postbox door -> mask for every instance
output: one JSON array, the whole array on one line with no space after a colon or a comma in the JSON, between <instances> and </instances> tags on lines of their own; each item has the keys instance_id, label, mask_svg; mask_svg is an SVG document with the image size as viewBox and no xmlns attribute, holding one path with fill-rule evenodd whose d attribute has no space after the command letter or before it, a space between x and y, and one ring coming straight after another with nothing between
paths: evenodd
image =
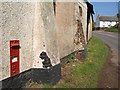
<instances>
[{"instance_id":1,"label":"postbox door","mask_svg":"<svg viewBox=\"0 0 120 90\"><path fill-rule=\"evenodd\" d=\"M19 55L19 51L20 45L19 44L19 40L11 40L10 43L10 75L13 76L14 76L20 73L18 72L20 71L19 68L19 58L20 60Z\"/></svg>"}]
</instances>

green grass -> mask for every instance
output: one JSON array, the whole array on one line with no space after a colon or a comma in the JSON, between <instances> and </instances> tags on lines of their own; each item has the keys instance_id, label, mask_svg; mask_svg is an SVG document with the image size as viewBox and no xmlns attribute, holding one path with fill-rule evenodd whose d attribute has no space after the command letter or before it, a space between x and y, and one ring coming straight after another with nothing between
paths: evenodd
<instances>
[{"instance_id":1,"label":"green grass","mask_svg":"<svg viewBox=\"0 0 120 90\"><path fill-rule=\"evenodd\" d=\"M96 38L92 38L92 39L88 45L87 51L88 49L88 54L85 62L83 63L85 64L82 64L76 63L76 67L72 70L74 71L72 72L75 77L78 77L81 82L82 83L80 83L75 87L88 88L96 88L97 86L99 75L103 66L103 65L105 62L106 58L108 54L109 49L107 49L109 48L105 46L104 43L100 42L102 41Z\"/></svg>"},{"instance_id":2,"label":"green grass","mask_svg":"<svg viewBox=\"0 0 120 90\"><path fill-rule=\"evenodd\" d=\"M120 32L120 30L116 29L118 28L110 27L112 28L109 28L105 31L110 32Z\"/></svg>"},{"instance_id":3,"label":"green grass","mask_svg":"<svg viewBox=\"0 0 120 90\"><path fill-rule=\"evenodd\" d=\"M40 85L40 87L41 88L97 88L98 81L100 73L106 60L109 50L107 46L100 40L97 38L93 37L90 41L88 45L87 46L87 57L85 61L83 62L79 62L74 60L74 56L70 56L65 60L70 62L68 63L64 65L63 64L62 71L62 78L58 83L54 85L48 84L44 84ZM38 87L39 85L39 83L37 86L33 86L36 87Z\"/></svg>"},{"instance_id":4,"label":"green grass","mask_svg":"<svg viewBox=\"0 0 120 90\"><path fill-rule=\"evenodd\" d=\"M64 72L63 76L59 83L53 86L55 88L97 88L98 81L100 73L106 60L108 53L109 49L108 48L102 41L97 38L93 37L89 43L87 47L87 51L88 51L86 60L82 63L76 62L70 58L71 62L63 68L63 72Z\"/></svg>"}]
</instances>

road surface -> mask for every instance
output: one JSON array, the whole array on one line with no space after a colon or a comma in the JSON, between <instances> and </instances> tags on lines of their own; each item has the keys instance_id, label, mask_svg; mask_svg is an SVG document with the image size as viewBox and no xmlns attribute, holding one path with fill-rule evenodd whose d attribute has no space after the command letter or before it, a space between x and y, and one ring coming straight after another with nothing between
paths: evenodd
<instances>
[{"instance_id":1,"label":"road surface","mask_svg":"<svg viewBox=\"0 0 120 90\"><path fill-rule=\"evenodd\" d=\"M120 37L118 37L118 33L107 32L101 31L94 31L93 34L94 36L99 38L105 43L111 47L111 48L114 53L112 54L116 54L116 57L117 59L112 60L112 62L118 66L118 57L118 53L120 53L120 51L118 47L118 40L120 40Z\"/></svg>"},{"instance_id":2,"label":"road surface","mask_svg":"<svg viewBox=\"0 0 120 90\"><path fill-rule=\"evenodd\" d=\"M100 39L110 47L111 51L109 54L108 60L106 62L100 75L100 80L98 82L98 87L101 88L118 88L118 80L119 79L118 77L118 73L120 73L119 67L120 65L120 63L118 63L118 59L120 51L118 48L118 40L120 40L120 37L117 36L120 34L115 33L100 31L93 31L93 36L100 38Z\"/></svg>"}]
</instances>

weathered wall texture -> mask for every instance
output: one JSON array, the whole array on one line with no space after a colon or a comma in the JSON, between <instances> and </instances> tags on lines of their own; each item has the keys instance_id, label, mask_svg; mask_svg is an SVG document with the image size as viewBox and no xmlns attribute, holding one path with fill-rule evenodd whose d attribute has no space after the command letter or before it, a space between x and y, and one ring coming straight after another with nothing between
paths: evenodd
<instances>
[{"instance_id":1,"label":"weathered wall texture","mask_svg":"<svg viewBox=\"0 0 120 90\"><path fill-rule=\"evenodd\" d=\"M75 30L77 31L75 35L75 36L78 35L76 36L80 38L76 38L78 39L77 42L76 44L75 42L75 51L78 50L84 50L85 46L86 42L87 43L86 39L86 35L87 31L86 33L87 29L87 6L85 2L83 1L82 1L78 3L75 3L75 16L76 26Z\"/></svg>"},{"instance_id":2,"label":"weathered wall texture","mask_svg":"<svg viewBox=\"0 0 120 90\"><path fill-rule=\"evenodd\" d=\"M84 2L79 2L79 5L82 9L82 13L83 11L82 15L81 20L83 28L84 37L85 41L86 44L87 42L87 36L86 38L87 32L87 7L86 2L82 1Z\"/></svg>"},{"instance_id":3,"label":"weathered wall texture","mask_svg":"<svg viewBox=\"0 0 120 90\"><path fill-rule=\"evenodd\" d=\"M56 4L56 15L57 31L58 44L59 50L60 58L62 58L77 50L82 50L84 48L83 43L83 42L86 43L86 37L87 21L87 8L86 3L82 2L83 3L60 3L60 2ZM80 14L79 5L82 9L82 16L80 16Z\"/></svg>"},{"instance_id":4,"label":"weathered wall texture","mask_svg":"<svg viewBox=\"0 0 120 90\"><path fill-rule=\"evenodd\" d=\"M52 65L56 65L56 64L60 63L57 44L56 28L55 27L56 25L55 24L53 3L51 2L47 3L37 3L36 6L35 19L36 17L35 22L34 30L33 37L34 37L33 42L34 43L33 46L34 56L34 60L33 67L36 68L42 68L41 58L40 60L39 56L42 51L48 52L47 53L48 57L51 59Z\"/></svg>"},{"instance_id":5,"label":"weathered wall texture","mask_svg":"<svg viewBox=\"0 0 120 90\"><path fill-rule=\"evenodd\" d=\"M88 26L88 39L89 41L92 36L92 16L90 16L90 20Z\"/></svg>"},{"instance_id":6,"label":"weathered wall texture","mask_svg":"<svg viewBox=\"0 0 120 90\"><path fill-rule=\"evenodd\" d=\"M1 48L2 42L2 27L1 26L2 22L0 22L0 81L2 78L2 67L1 69L2 65L2 46ZM2 5L0 3L0 13L2 13ZM2 17L2 14L0 14L0 17ZM2 21L2 18L0 18L0 21ZM0 84L1 86L1 82Z\"/></svg>"},{"instance_id":7,"label":"weathered wall texture","mask_svg":"<svg viewBox=\"0 0 120 90\"><path fill-rule=\"evenodd\" d=\"M6 2L8 3L0 3L1 9L0 13L1 17L1 25L0 23L1 30L0 30L2 34L2 41L0 47L1 49L2 47L1 55L2 53L2 60L1 58L0 63L2 63L2 67L1 66L0 68L2 68L2 75L2 79L6 78L10 76L10 44L10 40L16 40L14 39L20 40L20 47L21 45L20 52L20 72L22 72L30 68L31 68L33 60L32 53L32 43L33 45L32 37L32 33L34 26L33 28L34 22L34 14L33 14L35 11L35 4L33 3L12 3Z\"/></svg>"},{"instance_id":8,"label":"weathered wall texture","mask_svg":"<svg viewBox=\"0 0 120 90\"><path fill-rule=\"evenodd\" d=\"M0 80L10 77L10 40L20 40L20 72L22 72L32 68L43 68L42 60L39 57L42 52L46 52L51 61L53 66L54 66L60 63L60 58L62 58L66 56L75 51L82 50L84 50L84 45L86 44L86 40L87 18L87 6L85 2L75 3L64 3L56 2L56 5L54 6L53 2L46 3L36 2L30 2L32 3L24 2L10 2L12 3L6 2L8 3L0 3L0 29L0 33L2 40L1 42L0 40L0 45L2 57L0 57L0 67L2 70L0 73L2 73L1 77L0 75ZM82 14L80 11L79 7L83 8L82 9ZM89 37L91 37L91 33L90 32Z\"/></svg>"},{"instance_id":9,"label":"weathered wall texture","mask_svg":"<svg viewBox=\"0 0 120 90\"><path fill-rule=\"evenodd\" d=\"M46 46L46 50L48 54L48 56L49 56L51 60L53 65L55 65L61 62L59 62L58 50L57 37L56 39L57 35L56 37L57 32L56 34L56 28L55 27L56 25L54 17L55 16L54 13L53 3L45 3L43 7L42 9L41 7L42 11L42 17L44 25L45 35Z\"/></svg>"},{"instance_id":10,"label":"weathered wall texture","mask_svg":"<svg viewBox=\"0 0 120 90\"><path fill-rule=\"evenodd\" d=\"M7 2L9 3L1 3L0 5L2 8L0 12L1 18L2 23L0 24L1 30L0 30L1 32L2 40L0 48L2 48L1 53L2 53L2 57L0 63L2 70L0 73L2 73L2 77L0 79L4 79L8 77L10 77L10 40L20 40L20 72L26 71L27 70L31 68L43 68L42 62L39 56L42 51L45 51L50 59L52 63L53 66L60 63L57 45L56 31L55 26L56 26L55 23L54 15L53 4L52 2L48 3L25 3L22 2L18 3L11 3Z\"/></svg>"},{"instance_id":11,"label":"weathered wall texture","mask_svg":"<svg viewBox=\"0 0 120 90\"><path fill-rule=\"evenodd\" d=\"M73 35L75 25L73 24L75 23L74 20L74 3L63 3L60 2L56 3L56 15L57 31L57 35L58 43L60 58L61 58L69 54L74 51L73 40L74 42L73 37L74 33Z\"/></svg>"},{"instance_id":12,"label":"weathered wall texture","mask_svg":"<svg viewBox=\"0 0 120 90\"><path fill-rule=\"evenodd\" d=\"M36 3L36 4L35 8L36 6L35 11L35 21L33 35L33 54L34 58L33 63L33 68L35 68L42 67L42 63L40 58L39 57L39 56L41 52L42 51L46 51L46 47L45 36L44 32L45 34L44 27L44 26L41 14L41 7L39 7L43 4L39 3Z\"/></svg>"}]
</instances>

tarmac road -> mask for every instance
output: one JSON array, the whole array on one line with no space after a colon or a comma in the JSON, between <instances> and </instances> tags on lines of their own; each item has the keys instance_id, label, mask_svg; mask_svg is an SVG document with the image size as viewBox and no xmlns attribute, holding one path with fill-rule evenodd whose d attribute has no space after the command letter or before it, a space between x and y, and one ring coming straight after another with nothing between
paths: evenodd
<instances>
[{"instance_id":1,"label":"tarmac road","mask_svg":"<svg viewBox=\"0 0 120 90\"><path fill-rule=\"evenodd\" d=\"M118 57L120 57L119 54L120 54L120 50L118 48L118 40L120 40L120 37L117 36L120 34L115 33L100 31L93 31L93 36L100 38L103 42L109 46L111 50L109 53L109 55L106 62L100 75L100 77L98 83L98 87L101 88L118 88L118 82L120 78L118 78L118 73L120 73L120 68L119 70L120 64L119 62L118 64Z\"/></svg>"},{"instance_id":2,"label":"tarmac road","mask_svg":"<svg viewBox=\"0 0 120 90\"><path fill-rule=\"evenodd\" d=\"M118 47L118 40L120 40L120 37L118 37L118 33L107 32L101 31L93 31L93 36L100 38L101 40L109 46L110 46L110 47L114 53L112 53L117 55L115 55L117 59L111 60L114 64L118 66L118 52L120 55L120 51Z\"/></svg>"}]
</instances>

